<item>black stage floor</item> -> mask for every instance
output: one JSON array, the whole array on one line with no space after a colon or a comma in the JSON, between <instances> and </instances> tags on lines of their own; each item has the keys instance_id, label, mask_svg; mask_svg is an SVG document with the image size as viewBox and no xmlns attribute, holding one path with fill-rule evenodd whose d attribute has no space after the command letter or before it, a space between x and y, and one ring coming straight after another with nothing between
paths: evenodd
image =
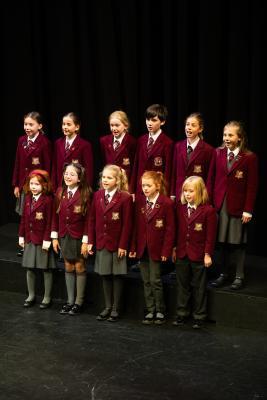
<instances>
[{"instance_id":1,"label":"black stage floor","mask_svg":"<svg viewBox=\"0 0 267 400\"><path fill-rule=\"evenodd\" d=\"M64 273L60 269L55 273L54 302L50 309L40 311L38 304L27 310L22 307L26 293L25 270L20 266L21 258L16 257L17 245L17 224L8 224L0 228L0 400L75 400L230 400L258 400L267 399L267 347L266 343L267 321L267 295L266 260L258 257L248 257L248 280L245 288L238 293L231 293L227 287L217 291L209 289L209 321L201 331L193 330L190 323L182 328L173 327L171 314L175 312L175 277L171 274L164 275L164 286L167 305L169 309L168 322L163 326L144 326L140 323L143 309L142 286L138 272L130 273L126 283L125 308L121 319L115 323L95 321L102 299L102 286L89 265L87 296L87 303L83 313L78 316L63 316L58 313L65 298Z\"/></svg>"},{"instance_id":2,"label":"black stage floor","mask_svg":"<svg viewBox=\"0 0 267 400\"><path fill-rule=\"evenodd\" d=\"M0 296L0 348L1 352L0 371L0 400L71 400L75 399L86 400L240 400L260 400L267 399L267 362L266 333L249 330L218 327L210 323L201 331L194 331L190 325L180 329L167 324L161 327L153 326L144 326L138 321L126 319L117 323L97 322L94 316L84 313L78 316L63 316L58 313L59 305L55 304L51 309L41 310L36 306L26 311L22 306L24 294L1 291Z\"/></svg>"}]
</instances>

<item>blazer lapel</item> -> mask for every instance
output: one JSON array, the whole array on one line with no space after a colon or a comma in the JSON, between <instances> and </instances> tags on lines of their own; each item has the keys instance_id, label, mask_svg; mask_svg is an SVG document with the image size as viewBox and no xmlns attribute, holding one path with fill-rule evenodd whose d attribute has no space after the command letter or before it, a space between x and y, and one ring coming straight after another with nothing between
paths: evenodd
<instances>
[{"instance_id":1,"label":"blazer lapel","mask_svg":"<svg viewBox=\"0 0 267 400\"><path fill-rule=\"evenodd\" d=\"M234 160L234 161L229 171L227 172L230 173L231 173L238 168L240 164L244 158L244 153L240 152L239 152L235 159Z\"/></svg>"},{"instance_id":2,"label":"blazer lapel","mask_svg":"<svg viewBox=\"0 0 267 400\"><path fill-rule=\"evenodd\" d=\"M149 221L153 218L154 218L157 213L158 213L161 208L162 202L161 196L159 196L153 208L149 214L148 213L147 220Z\"/></svg>"},{"instance_id":3,"label":"blazer lapel","mask_svg":"<svg viewBox=\"0 0 267 400\"><path fill-rule=\"evenodd\" d=\"M117 190L114 195L108 205L105 206L105 213L107 213L110 209L114 207L114 206L118 201L120 197L120 194ZM106 204L103 201L104 205ZM104 193L105 195L105 192Z\"/></svg>"}]
</instances>

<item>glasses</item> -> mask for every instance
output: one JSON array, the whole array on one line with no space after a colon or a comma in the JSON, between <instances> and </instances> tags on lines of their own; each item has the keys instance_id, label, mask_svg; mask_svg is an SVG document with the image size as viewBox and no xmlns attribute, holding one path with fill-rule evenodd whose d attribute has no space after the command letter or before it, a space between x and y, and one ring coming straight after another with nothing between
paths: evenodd
<instances>
[{"instance_id":1,"label":"glasses","mask_svg":"<svg viewBox=\"0 0 267 400\"><path fill-rule=\"evenodd\" d=\"M65 172L64 175L65 178L67 176L74 177L78 176L78 174L73 172L69 173L70 172Z\"/></svg>"}]
</instances>

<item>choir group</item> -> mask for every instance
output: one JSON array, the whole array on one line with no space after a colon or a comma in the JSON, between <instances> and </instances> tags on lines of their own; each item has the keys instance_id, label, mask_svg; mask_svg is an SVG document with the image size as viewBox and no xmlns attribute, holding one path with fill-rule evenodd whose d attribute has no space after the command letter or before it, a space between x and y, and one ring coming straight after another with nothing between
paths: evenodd
<instances>
[{"instance_id":1,"label":"choir group","mask_svg":"<svg viewBox=\"0 0 267 400\"><path fill-rule=\"evenodd\" d=\"M44 296L39 306L43 310L52 305L51 292L53 281L53 271L56 267L55 255L59 253L64 260L67 301L59 312L64 315L77 315L82 311L86 284L86 259L93 256L95 272L101 276L106 307L97 316L98 321L117 321L120 315L124 278L128 270L127 260L132 259L138 261L144 289L145 309L143 323L161 325L167 320L162 285L161 270L166 262L175 262L177 286L177 315L173 325L182 326L193 316L193 328L201 328L207 316L206 270L212 265L215 244L220 251L221 273L211 284L217 288L229 282L231 290L241 289L244 283L244 266L248 223L251 219L258 186L258 157L248 149L246 133L240 121L231 121L224 125L222 143L217 149L203 140L204 122L200 112L191 113L185 120L185 139L176 143L163 132L168 113L165 105L153 104L147 108L145 115L147 132L137 139L129 133L131 127L125 111L115 111L109 117L110 133L99 138L103 166L97 190L93 191L94 165L92 144L79 136L81 124L76 114L72 112L65 115L62 120L63 136L52 144L43 131L41 116L38 112L31 112L24 116L24 133L18 140L12 183L16 200L16 210L21 216L19 230L19 244L22 249L22 265L26 270L28 296L23 304L27 309L36 303L35 287L36 269L42 269L44 280Z\"/></svg>"}]
</instances>

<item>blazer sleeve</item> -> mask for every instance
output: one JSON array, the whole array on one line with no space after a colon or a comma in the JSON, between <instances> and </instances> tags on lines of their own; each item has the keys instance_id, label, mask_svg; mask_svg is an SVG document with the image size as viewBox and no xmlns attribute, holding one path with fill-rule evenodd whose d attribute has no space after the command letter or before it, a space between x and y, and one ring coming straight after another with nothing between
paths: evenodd
<instances>
[{"instance_id":1,"label":"blazer sleeve","mask_svg":"<svg viewBox=\"0 0 267 400\"><path fill-rule=\"evenodd\" d=\"M122 204L122 229L119 242L119 248L128 250L129 246L130 236L132 231L133 211L133 203L132 196L128 195L125 199Z\"/></svg>"},{"instance_id":2,"label":"blazer sleeve","mask_svg":"<svg viewBox=\"0 0 267 400\"><path fill-rule=\"evenodd\" d=\"M215 248L217 230L218 218L215 210L211 205L208 209L207 216L207 230L205 246L205 253L207 253L211 256L213 255L214 251L214 246Z\"/></svg>"}]
</instances>

